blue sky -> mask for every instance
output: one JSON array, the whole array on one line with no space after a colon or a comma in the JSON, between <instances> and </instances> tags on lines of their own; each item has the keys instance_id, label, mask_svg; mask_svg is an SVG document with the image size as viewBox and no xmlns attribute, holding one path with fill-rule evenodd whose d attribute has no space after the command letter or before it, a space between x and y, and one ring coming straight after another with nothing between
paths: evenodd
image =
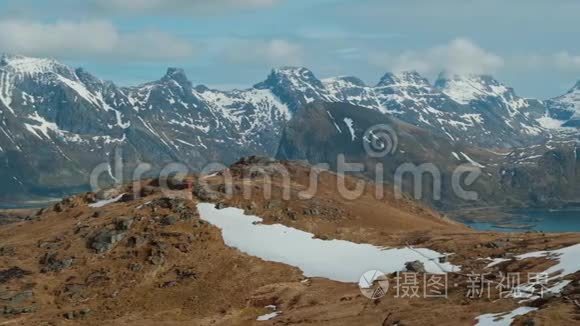
<instances>
[{"instance_id":1,"label":"blue sky","mask_svg":"<svg viewBox=\"0 0 580 326\"><path fill-rule=\"evenodd\" d=\"M307 66L320 78L338 75L355 75L374 85L386 71L417 70L433 80L443 70L458 74L477 73L492 74L524 96L546 98L564 94L580 77L580 28L577 23L580 2L571 0L491 0L483 1L461 0L198 0L3 0L0 4L0 52L53 57L74 66L81 66L98 76L126 86L160 78L168 66L184 67L191 81L221 88L248 87L264 79L272 67L288 65Z\"/></svg>"}]
</instances>

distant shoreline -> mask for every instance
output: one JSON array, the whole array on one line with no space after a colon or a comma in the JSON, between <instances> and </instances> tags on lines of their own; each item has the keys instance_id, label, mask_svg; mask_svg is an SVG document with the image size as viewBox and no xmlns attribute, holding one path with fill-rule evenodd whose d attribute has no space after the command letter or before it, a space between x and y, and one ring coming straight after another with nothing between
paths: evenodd
<instances>
[{"instance_id":1,"label":"distant shoreline","mask_svg":"<svg viewBox=\"0 0 580 326\"><path fill-rule=\"evenodd\" d=\"M0 210L10 210L27 209L40 208L44 208L58 202L62 200L62 198L52 198L48 199L44 199L24 201L20 202L8 203L0 203Z\"/></svg>"}]
</instances>

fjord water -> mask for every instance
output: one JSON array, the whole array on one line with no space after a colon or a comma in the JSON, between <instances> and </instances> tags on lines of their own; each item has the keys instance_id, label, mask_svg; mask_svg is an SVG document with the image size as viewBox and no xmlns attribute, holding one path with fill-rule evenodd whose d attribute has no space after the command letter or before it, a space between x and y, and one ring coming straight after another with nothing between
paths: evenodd
<instances>
[{"instance_id":1,"label":"fjord water","mask_svg":"<svg viewBox=\"0 0 580 326\"><path fill-rule=\"evenodd\" d=\"M489 222L474 221L465 223L476 230L486 231L509 232L517 232L538 231L555 233L568 232L580 232L580 209L559 210L539 209L515 210L513 217L506 220Z\"/></svg>"}]
</instances>

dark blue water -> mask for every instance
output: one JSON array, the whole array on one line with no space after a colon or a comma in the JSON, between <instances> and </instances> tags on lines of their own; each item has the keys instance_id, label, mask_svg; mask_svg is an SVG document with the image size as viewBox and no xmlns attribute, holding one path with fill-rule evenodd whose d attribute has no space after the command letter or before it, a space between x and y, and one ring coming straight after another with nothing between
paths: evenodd
<instances>
[{"instance_id":1,"label":"dark blue water","mask_svg":"<svg viewBox=\"0 0 580 326\"><path fill-rule=\"evenodd\" d=\"M50 205L58 202L62 199L52 199L50 200L29 201L25 202L13 202L9 203L5 202L0 202L0 209L13 209L36 208L42 208L50 206Z\"/></svg>"},{"instance_id":2,"label":"dark blue water","mask_svg":"<svg viewBox=\"0 0 580 326\"><path fill-rule=\"evenodd\" d=\"M580 210L522 210L513 212L514 217L498 222L466 222L464 223L477 230L484 231L507 232L516 232L539 231L556 233L567 232L580 232Z\"/></svg>"}]
</instances>

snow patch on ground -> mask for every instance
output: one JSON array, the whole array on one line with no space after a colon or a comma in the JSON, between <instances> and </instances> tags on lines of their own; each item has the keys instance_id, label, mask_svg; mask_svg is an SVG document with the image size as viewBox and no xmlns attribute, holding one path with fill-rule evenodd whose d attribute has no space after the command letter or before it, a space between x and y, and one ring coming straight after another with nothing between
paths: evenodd
<instances>
[{"instance_id":1,"label":"snow patch on ground","mask_svg":"<svg viewBox=\"0 0 580 326\"><path fill-rule=\"evenodd\" d=\"M92 204L89 204L89 207L94 208L101 208L106 206L110 204L118 202L124 195L125 194L122 194L118 196L117 197L105 200L98 201Z\"/></svg>"},{"instance_id":2,"label":"snow patch on ground","mask_svg":"<svg viewBox=\"0 0 580 326\"><path fill-rule=\"evenodd\" d=\"M279 311L277 311L277 307L273 305L269 305L264 308L272 310L273 312L259 316L256 320L259 321L267 321L273 319L281 314L281 312Z\"/></svg>"},{"instance_id":3,"label":"snow patch on ground","mask_svg":"<svg viewBox=\"0 0 580 326\"><path fill-rule=\"evenodd\" d=\"M493 314L486 314L476 317L477 322L476 326L510 326L516 317L525 315L538 309L537 308L527 307L520 307L510 312Z\"/></svg>"},{"instance_id":4,"label":"snow patch on ground","mask_svg":"<svg viewBox=\"0 0 580 326\"><path fill-rule=\"evenodd\" d=\"M362 274L370 270L378 269L385 273L390 273L405 270L405 263L412 261L422 261L428 273L441 274L453 271L458 271L460 267L447 263L439 263L439 258L445 255L429 249L417 248L382 248L368 244L361 244L340 240L332 240L328 241L314 238L313 234L278 224L274 225L261 225L262 219L256 216L245 215L243 210L235 208L216 209L214 204L200 203L198 208L201 218L222 230L222 235L226 244L248 254L265 260L282 263L300 268L306 277L322 277L341 282L358 283Z\"/></svg>"}]
</instances>

